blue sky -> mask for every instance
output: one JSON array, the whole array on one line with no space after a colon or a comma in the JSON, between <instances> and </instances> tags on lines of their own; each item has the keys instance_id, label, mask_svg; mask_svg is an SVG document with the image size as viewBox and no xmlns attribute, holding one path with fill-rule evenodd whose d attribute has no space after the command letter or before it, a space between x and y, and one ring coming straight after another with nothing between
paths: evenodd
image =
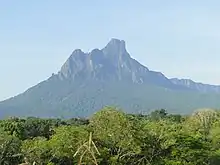
<instances>
[{"instance_id":1,"label":"blue sky","mask_svg":"<svg viewBox=\"0 0 220 165\"><path fill-rule=\"evenodd\" d=\"M79 48L87 52L94 48L103 48L111 38L116 38L126 40L127 49L131 56L139 61L150 69L163 72L168 77L189 78L201 82L215 84L220 84L220 67L219 63L220 59L220 0L148 0L84 0L67 0L63 1L57 0L39 0L35 1L25 0L0 0L0 73L1 77L0 86L0 100L4 99L22 92L28 88L43 80L48 78L52 73L56 73L74 49Z\"/></svg>"}]
</instances>

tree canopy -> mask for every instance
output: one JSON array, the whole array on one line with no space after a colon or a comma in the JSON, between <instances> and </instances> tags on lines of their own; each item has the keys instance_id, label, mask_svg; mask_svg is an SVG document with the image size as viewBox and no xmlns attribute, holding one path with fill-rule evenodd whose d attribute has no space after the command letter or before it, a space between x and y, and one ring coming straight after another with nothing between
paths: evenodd
<instances>
[{"instance_id":1,"label":"tree canopy","mask_svg":"<svg viewBox=\"0 0 220 165\"><path fill-rule=\"evenodd\" d=\"M125 114L122 110L112 107L106 107L92 115L89 119L74 118L69 120L53 119L43 119L30 117L25 119L15 118L11 118L0 121L0 164L7 165L12 165L22 163L31 164L35 163L41 165L72 165L76 164L101 165L122 165L126 164L137 165L219 165L220 163L220 111L208 109L197 110L192 115L184 116L176 114L168 114L165 109L156 110L147 115L139 114Z\"/></svg>"}]
</instances>

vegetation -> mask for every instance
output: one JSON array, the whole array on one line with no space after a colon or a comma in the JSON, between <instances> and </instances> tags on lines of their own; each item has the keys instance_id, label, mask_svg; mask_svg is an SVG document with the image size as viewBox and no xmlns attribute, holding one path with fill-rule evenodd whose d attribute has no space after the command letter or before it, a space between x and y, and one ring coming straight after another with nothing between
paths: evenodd
<instances>
[{"instance_id":1,"label":"vegetation","mask_svg":"<svg viewBox=\"0 0 220 165\"><path fill-rule=\"evenodd\" d=\"M0 164L5 165L16 165L20 163L43 165L72 165L76 164L81 165L85 164L90 165L123 165L127 164L136 165L220 165L220 111L208 109L200 110L195 112L189 116L184 116L173 114L169 114L163 109L154 111L147 115L139 114L126 114L122 111L112 107L106 107L88 119L82 119L76 118L67 120L55 119L43 119L31 117L25 119L19 118L11 118L0 121Z\"/></svg>"},{"instance_id":2,"label":"vegetation","mask_svg":"<svg viewBox=\"0 0 220 165\"><path fill-rule=\"evenodd\" d=\"M174 112L183 114L191 114L193 110L202 107L220 108L220 101L219 103L220 94L207 93L195 92L196 91L173 90L153 85L145 84L134 84L123 82L108 82L103 83L95 82L93 83L89 81L89 83L85 81L79 83L70 81L61 81L54 76L48 80L39 84L22 94L0 103L0 119L10 116L17 116L22 117L35 116L43 118L48 118L52 117L55 118L60 117L64 118L81 117L89 117L99 109L101 109L106 105L112 105L123 108L128 113L148 113L153 110L163 108L167 109L170 113Z\"/></svg>"}]
</instances>

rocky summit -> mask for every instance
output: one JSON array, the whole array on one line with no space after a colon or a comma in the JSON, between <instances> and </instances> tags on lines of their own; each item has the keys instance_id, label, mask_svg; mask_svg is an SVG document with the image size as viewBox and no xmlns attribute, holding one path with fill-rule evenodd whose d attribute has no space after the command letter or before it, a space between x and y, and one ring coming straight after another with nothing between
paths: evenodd
<instances>
[{"instance_id":1,"label":"rocky summit","mask_svg":"<svg viewBox=\"0 0 220 165\"><path fill-rule=\"evenodd\" d=\"M126 48L125 41L117 39L111 39L109 43L102 49L94 49L90 52L84 52L79 49L75 49L56 75L54 74L46 80L29 89L21 94L4 101L0 102L0 117L17 116L25 116L54 117L87 117L104 106L108 105L115 106L125 109L130 113L141 113L160 108L166 108L173 112L184 113L188 113L196 108L207 107L220 107L219 99L220 97L220 86L197 83L191 80L179 79L175 78L169 79L160 72L156 72L149 69L131 57Z\"/></svg>"},{"instance_id":2,"label":"rocky summit","mask_svg":"<svg viewBox=\"0 0 220 165\"><path fill-rule=\"evenodd\" d=\"M179 85L174 84L160 72L151 71L146 67L141 64L130 56L126 49L125 41L116 39L112 39L103 49L99 50L100 49L95 49L88 53L85 53L78 49L74 51L69 58L62 67L58 75L60 79L68 79L74 81L89 81L93 80L105 82L110 82L108 81L117 82L124 82L137 84L150 83L163 86L176 88L175 87L179 86L181 88Z\"/></svg>"}]
</instances>

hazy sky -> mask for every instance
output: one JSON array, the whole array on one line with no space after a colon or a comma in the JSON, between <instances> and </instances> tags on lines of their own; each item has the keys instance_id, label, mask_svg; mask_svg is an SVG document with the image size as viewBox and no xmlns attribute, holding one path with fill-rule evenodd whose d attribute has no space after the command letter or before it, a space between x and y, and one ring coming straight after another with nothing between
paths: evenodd
<instances>
[{"instance_id":1,"label":"hazy sky","mask_svg":"<svg viewBox=\"0 0 220 165\"><path fill-rule=\"evenodd\" d=\"M103 48L111 38L116 38L126 40L127 49L133 58L138 60L152 70L160 71L169 77L190 78L196 81L207 83L220 84L220 1L218 0L110 0L38 0L34 1L28 0L0 0L0 74L1 78L0 85L0 100L4 99L22 92L28 88L49 77L53 72L56 73L74 49L79 48L85 51L89 51L94 48Z\"/></svg>"}]
</instances>

